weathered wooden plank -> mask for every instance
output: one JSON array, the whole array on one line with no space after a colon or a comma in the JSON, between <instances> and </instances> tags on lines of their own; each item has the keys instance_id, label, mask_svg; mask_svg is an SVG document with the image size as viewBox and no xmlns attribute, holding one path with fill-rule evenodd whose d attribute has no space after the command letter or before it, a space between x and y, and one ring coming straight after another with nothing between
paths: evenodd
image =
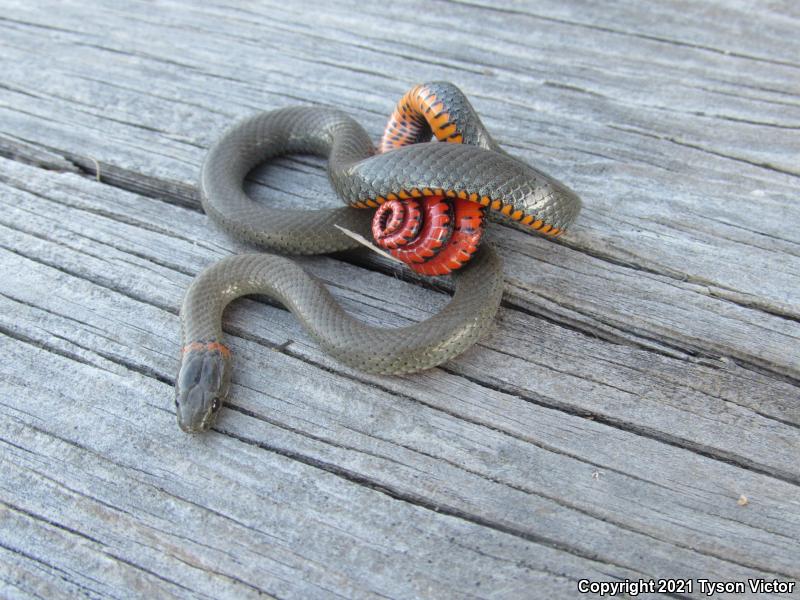
<instances>
[{"instance_id":1,"label":"weathered wooden plank","mask_svg":"<svg viewBox=\"0 0 800 600\"><path fill-rule=\"evenodd\" d=\"M22 420L2 415L3 452L14 459L2 462L4 490L3 544L24 554L41 553L74 584L98 587L100 593L187 597L254 597L259 595L357 598L444 595L453 590L464 597L478 597L481 587L506 589L513 594L540 587L565 598L574 578L592 563L555 549L433 511L349 480L346 473L330 473L324 464L307 464L273 450L214 433L202 443L172 434L173 416L162 401L153 420L153 400L166 385L135 373L114 374L6 339L2 349L19 364L46 376L26 382L4 380L3 389L40 416ZM110 401L101 407L81 391L84 380L94 380ZM476 563L476 553L486 572L464 571L458 566ZM597 563L599 572L625 573L624 569ZM71 386L64 386L64 370L75 375Z\"/></svg>"},{"instance_id":2,"label":"weathered wooden plank","mask_svg":"<svg viewBox=\"0 0 800 600\"><path fill-rule=\"evenodd\" d=\"M49 247L22 242L25 252L91 279L96 279L162 305L176 308L192 275L204 266L243 245L231 244L227 237L209 228L204 215L151 200L109 191L77 177L60 177L63 183L54 190L47 180L35 177L35 171L7 162L0 178L36 195L19 194L15 187L6 189L15 199L3 223L42 238L73 245L80 253L71 259L58 244ZM702 403L716 396L721 408L708 408L715 414L722 413L726 402L798 425L799 408L793 401L795 386L738 370L723 362L706 365L691 360L665 361L663 378L658 380L648 367L661 357L608 344L596 344L580 336L512 312L509 331L492 346L506 355L526 361L525 368L539 368L530 361L545 361L551 370L567 364L588 381L601 382L612 396L622 387L638 380L642 383L624 391L637 397L640 408L650 399L660 410L640 410L643 415L671 422L662 403L668 398L683 396L681 403L691 402L693 391L702 393ZM358 311L375 323L387 322L383 311L415 310L407 317L420 320L437 306L420 300L417 288L401 285L386 276L343 266L324 259L305 262L313 271L335 285L355 303ZM145 278L128 273L130 253L163 267L151 286L144 287ZM502 358L492 370L497 376L479 375L481 381L542 383L543 379L509 374ZM101 261L87 263L83 255L87 250L95 256L115 251L124 265L109 272ZM598 399L604 395L596 390L584 405L580 399L573 400L572 410L580 411L604 405ZM599 355L617 363L617 371L596 365ZM791 445L782 469L794 471ZM625 408L608 416L625 422ZM188 275L175 282L170 267ZM788 344L777 337L773 342L776 347L785 348ZM546 393L558 405L562 394ZM764 457L774 462L777 454L771 449ZM569 336L575 352L564 344L564 336ZM737 427L731 428L731 440L739 438ZM540 388L527 391L540 396L545 390ZM704 432L698 434L696 443L709 436ZM89 240L80 233L92 229ZM554 378L563 384L565 373ZM728 379L733 371L739 374L734 380ZM70 220L69 232L61 229ZM87 244L100 244L91 250ZM644 373L632 374L639 367Z\"/></svg>"},{"instance_id":3,"label":"weathered wooden plank","mask_svg":"<svg viewBox=\"0 0 800 600\"><path fill-rule=\"evenodd\" d=\"M797 87L797 16L789 6L753 7L729 1L686 6L674 1L644 10L616 3L599 7L566 3L456 1L391 5L126 3L98 2L90 6L5 2L0 17L0 157L0 231L0 345L0 596L164 597L531 597L573 597L577 578L800 576L800 506L797 499L800 410L800 260L796 196L800 91ZM225 325L237 358L233 402L214 432L200 439L177 435L171 405L179 301L191 277L209 262L244 248L210 228L195 202L195 178L206 147L235 117L293 103L326 103L347 109L377 136L394 100L414 81L452 79L466 90L498 139L512 152L563 177L583 195L587 207L570 235L557 245L496 226L492 236L505 258L509 290L495 330L481 345L439 369L408 377L371 377L342 367L320 352L285 310L259 302L243 301L229 312ZM353 313L369 322L398 325L425 317L442 305L446 281L429 290L377 257L348 254L302 260ZM285 159L254 174L251 193L279 204L323 205L332 199L320 160Z\"/></svg>"},{"instance_id":4,"label":"weathered wooden plank","mask_svg":"<svg viewBox=\"0 0 800 600\"><path fill-rule=\"evenodd\" d=\"M755 569L794 574L798 533L776 538L772 522L779 517L791 531L800 525L786 508L796 503L796 485L740 468L764 470L795 482L797 410L789 400L795 386L730 366L721 374L706 366L593 339L507 308L495 333L479 348L441 370L406 378L367 377L340 368L319 352L286 311L246 301L232 311L228 325L237 357L235 407L221 421L220 430L237 438L308 454L314 461L346 469L378 486L391 488L435 506L526 535L639 572L686 570L694 563L698 577L711 571L741 577ZM193 271L234 247L196 212L118 191L72 175L56 175L59 186L39 186L38 170L6 162L2 179L26 187L36 195L6 187L5 233L13 253L3 255L4 270L9 274L26 273L25 285L3 289L5 313L16 317L2 324L13 335L101 367L146 374L168 384L175 369L176 309ZM430 313L442 300L402 281L323 258L304 263L330 283L352 312L368 320L398 325ZM165 411L169 408L169 385L165 385L158 402ZM742 493L752 500L747 513L735 502ZM699 381L694 391L678 387L679 380ZM541 341L534 350L520 330ZM732 389L742 390L742 399L724 397ZM509 389L508 381L518 381L528 390ZM584 533L575 547L576 525ZM555 378L542 365L562 371ZM650 549L642 561L642 543ZM80 307L90 297L92 309ZM672 443L690 447L678 452ZM565 358L565 346L576 348Z\"/></svg>"},{"instance_id":5,"label":"weathered wooden plank","mask_svg":"<svg viewBox=\"0 0 800 600\"><path fill-rule=\"evenodd\" d=\"M47 390L43 389L41 385L37 386L35 381L25 381L25 388L31 388L31 396L19 398L23 404L25 413L36 409L38 404L40 410L44 409L44 414L39 413L37 421L47 427L51 427L56 423L61 422L61 415L54 417L50 414L52 411L52 407L55 402L63 403L67 413L72 413L73 418L85 419L89 413L89 418L94 425L95 433L91 436L92 442L98 428L98 413L106 414L110 411L110 424L103 423L99 428L107 433L111 439L102 442L99 449L93 450L92 456L85 460L92 462L96 461L99 455L104 457L110 455L112 459L123 460L127 458L128 461L135 460L136 464L135 468L140 471L144 468L146 476L150 472L154 471L156 480L159 486L162 486L165 479L170 480L175 480L175 485L184 486L188 484L183 480L184 476L184 469L177 469L177 473L174 466L175 460L171 453L167 454L162 447L157 454L155 458L156 463L153 467L141 464L141 459L138 455L140 451L135 450L135 446L131 447L127 445L117 448L116 447L120 438L120 427L124 425L124 439L136 439L136 434L132 430L140 430L145 422L151 425L144 431L147 447L152 448L153 443L152 441L153 433L151 427L156 426L168 437L175 439L173 428L174 426L172 415L166 410L163 419L153 419L153 409L150 403L153 396L153 390L149 389L150 386L143 386L141 382L135 380L129 383L140 388L144 387L145 396L141 398L137 398L135 393L132 399L130 390L126 389L124 394L115 393L114 386L120 385L112 381L113 385L106 391L108 392L109 403L104 407L97 406L96 402L87 403L80 395L75 395L80 393L78 386L71 386L74 388L67 390L59 389L57 397L49 397ZM286 435L286 425L278 423L278 427L268 427L269 430L265 436L264 432L258 431L258 425L256 425L256 432L255 439L259 439L270 440L267 442L262 442L262 444L277 445L279 450L284 447L292 448L291 452L296 452L299 446L301 451L306 451L305 444L297 444L294 440L288 442L284 439ZM241 492L237 491L235 497L240 498L242 503L236 502L232 510L238 510L247 511L248 514L254 510L263 511L263 498L254 498L249 496L241 497ZM137 505L138 497L134 497L132 500L133 505L125 505L125 507L130 514L132 519L140 520L144 517L141 513L142 509L148 512L153 509L148 505L144 508ZM24 362L16 352L6 350L6 355L10 357L20 368L28 369L35 364L37 365L42 362L42 357L37 356L33 362ZM235 422L229 423L226 427L233 425L231 433L241 439L246 439L250 436L254 435L253 429L253 425L237 427ZM239 459L247 461L240 464L236 467L230 467L232 472L241 473L249 473L248 477L257 477L252 473L253 467L250 460L243 457ZM541 508L535 512L537 520L543 520L548 523L552 518L554 523L563 522L564 517L563 513L559 518L550 517L547 510L541 510ZM75 520L69 522L75 524L70 526L78 527L82 525L86 528L86 522L88 518L94 516L82 514L78 509L75 514L70 517ZM721 567L706 559L702 563L706 573L710 570L713 572L728 572L724 565ZM56 460L57 465L51 466L54 472L50 472L50 477L59 481L63 480L63 465L58 464ZM422 471L426 478L439 482L444 485L448 485L446 477L442 478L442 472L435 475L429 471ZM44 381L53 381L60 382L56 385L63 385L63 377L58 376L59 370L54 370L50 376L44 378ZM334 459L333 462L327 464L342 464L349 466L347 461L342 461L341 457L336 457L334 449L334 455L329 454L323 457L329 460ZM273 471L271 466L267 464L266 468L269 469L269 474L264 474L264 479L273 482L279 479ZM21 440L25 440L25 436L19 432L19 428L14 428L13 432L15 443L17 443ZM224 502L227 510L231 510L230 503L230 498L226 492L220 492L224 494L220 502ZM21 485L15 486L15 489L29 489L33 482L26 480L26 486ZM363 457L366 453L366 458L369 463L372 452L362 450L357 450ZM20 397L19 390L11 388L9 396L16 398ZM199 464L192 462L192 469L205 469L209 465ZM450 507L445 503L437 506L438 510L446 512ZM221 489L227 490L231 487L228 482L225 486L220 486L212 485L212 489ZM32 442L30 448L33 449L43 447L41 441L36 442ZM208 476L201 471L201 475L205 475L205 478L200 480L200 485L208 485ZM137 564L141 564L142 557L136 555L134 558L128 557L127 560L135 560ZM49 490L41 495L51 499L54 495L52 490ZM391 480L396 485L394 480L397 473L390 471L387 478ZM199 502L196 495L197 491L192 485L192 498L195 502ZM588 470L584 474L584 478L587 482L593 480ZM73 371L75 366L65 365L57 365L58 369L68 368ZM88 441L82 437L73 442L85 445ZM74 425L67 425L66 430L67 434L75 434L70 429L74 429ZM253 568L258 567L263 571L263 565L258 560L253 564ZM459 486L459 490L475 489L474 484L470 486ZM132 526L130 523L125 523L125 529L126 535L129 535L129 531ZM183 521L191 523L193 521L189 515L183 515ZM211 536L204 519L204 534ZM290 487L296 486L296 482L290 481L283 485ZM245 543L243 535L235 536L241 543ZM210 506L215 510L223 510L215 503ZM232 452L230 448L224 451L229 452L235 456L240 456L240 453ZM501 502L505 499L501 497L494 497L493 500L497 502ZM63 447L58 450L58 456L64 456ZM142 485L141 480L137 478L135 482L136 487ZM131 408L131 403L141 413L137 415L135 410ZM204 506L208 506L208 500L204 498L202 500ZM352 397L352 390L346 390L347 396ZM327 546L331 546L330 540L326 540L323 545ZM183 453L186 446L182 444L179 452ZM513 522L514 515L508 515L507 518ZM326 385L324 389L330 393L331 388ZM212 464L216 464L217 457L213 457ZM296 529L299 525L293 522L292 527ZM274 497L274 491L269 492L270 497ZM209 443L208 446L212 447L216 447L214 443ZM386 466L382 464L381 472L385 470ZM121 478L118 476L113 479L118 482ZM130 491L123 491L124 495L129 495ZM313 440L309 440L309 445L314 445ZM173 514L171 519L166 519L172 522L175 517ZM519 560L520 556L518 553L514 559ZM175 570L171 569L172 576L175 576ZM737 575L743 577L744 570ZM37 401L37 398L41 398L45 402ZM627 535L623 535L623 539L631 537ZM519 552L519 548L515 548L513 552ZM14 464L20 461L15 457ZM102 377L107 380L107 375L103 374ZM361 458L359 462L363 463L365 458ZM595 548L600 540L594 542ZM165 504L162 500L158 502L162 505ZM274 527L274 523L269 522L269 525ZM75 483L86 483L79 480ZM232 534L223 537L234 537ZM93 486L89 489L93 490L97 488ZM418 473L413 476L418 479ZM508 508L503 503L501 507ZM549 510L559 510L553 507ZM602 477L606 477L606 473L603 473ZM248 542L252 543L252 540L248 538ZM417 574L414 579L419 580ZM58 413L63 413L63 410L59 410ZM732 497L730 505L733 506ZM163 398L163 394L157 395ZM326 397L330 400L330 394ZM367 396L372 400L373 396ZM380 453L376 456L380 459ZM380 485L374 482L372 485ZM359 505L359 511L363 505ZM657 550L655 554L661 554ZM729 576L735 576L732 572ZM561 587L561 593L565 590ZM63 514L58 512L59 517ZM41 367L37 367L40 372ZM128 379L130 379L130 374L128 374ZM427 442L431 439L427 437ZM506 459L510 455L506 454ZM93 464L92 469L96 469ZM169 468L164 466L169 464ZM215 560L215 565L219 568ZM303 416L298 417L302 420ZM43 462L47 463L46 458ZM30 494L26 494L26 499L29 495ZM671 551L667 554L673 554ZM386 557L380 560L386 560ZM747 572L752 573L749 569ZM305 414L301 411L301 415ZM146 452L149 456L150 452ZM90 527L92 526L90 519ZM123 553L122 557L126 557ZM192 579L196 580L196 576ZM516 577L512 580L516 581ZM169 403L162 403L162 405ZM274 485L281 485L277 483ZM360 500L357 502L364 502Z\"/></svg>"},{"instance_id":6,"label":"weathered wooden plank","mask_svg":"<svg viewBox=\"0 0 800 600\"><path fill-rule=\"evenodd\" d=\"M798 355L756 333L742 334L741 321L763 320L762 310L778 316L767 327L795 340L797 316L798 242L787 223L798 223L797 203L787 202L797 182L791 171L799 103L791 87L780 83L794 72L791 61L756 56L736 39L697 41L698 25L724 16L742 24L749 16L737 8L716 7L686 21L685 12L668 5L660 17L687 38L672 43L657 32L597 29L559 16L509 14L501 10L448 3L435 7L435 15L447 15L448 29L433 21L431 38L422 45L406 9L344 11L323 6L301 11L288 6L243 9L173 5L154 18L134 5L124 10L67 11L48 41L59 58L48 73L31 69L23 48L39 30L40 12L22 9L6 25L9 31L9 80L13 82L5 115L10 130L55 147L91 171L97 158L108 181L146 191L171 194L188 201L203 149L234 116L297 101L322 101L347 108L377 132L394 97L423 70L432 77L456 78L470 93L499 139L520 155L564 175L588 200L584 217L565 242L588 276L587 286L541 286L529 268L518 268L520 302L599 334L651 344L654 337L687 352L730 357L744 364L798 378ZM121 36L95 36L123 20L150 40L145 50ZM551 244L513 236L513 256L552 254ZM306 198L307 176L277 186ZM507 22L490 43L478 34L485 23ZM791 25L790 16L764 15L778 33ZM610 278L620 281L600 298L590 292ZM742 82L750 86L744 99L725 95ZM387 30L397 31L397 42L372 33ZM711 101L720 114L701 112ZM687 320L687 306L701 316ZM742 222L742 216L758 216L757 222ZM319 43L326 43L326 56L319 56ZM225 45L224 59L212 50ZM175 35L182 26L191 32L186 36ZM341 71L352 73L343 85Z\"/></svg>"}]
</instances>

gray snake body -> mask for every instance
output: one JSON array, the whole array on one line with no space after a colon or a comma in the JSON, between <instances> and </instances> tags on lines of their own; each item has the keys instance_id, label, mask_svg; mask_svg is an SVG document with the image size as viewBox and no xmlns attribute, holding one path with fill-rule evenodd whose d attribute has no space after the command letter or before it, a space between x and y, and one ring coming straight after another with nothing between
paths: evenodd
<instances>
[{"instance_id":1,"label":"gray snake body","mask_svg":"<svg viewBox=\"0 0 800 600\"><path fill-rule=\"evenodd\" d=\"M388 200L439 195L471 201L493 209L490 213L521 228L559 235L573 221L581 205L578 197L563 184L503 152L492 140L463 94L450 83L437 83L414 87L404 98L391 118L379 155L363 127L339 110L298 106L259 114L237 124L212 146L203 165L200 182L202 204L208 215L234 236L283 253L316 254L355 248L360 245L333 226L337 225L367 237L370 231L371 211L352 209L375 207ZM503 287L501 259L489 244L484 243L466 268L454 272L455 294L447 307L429 319L407 327L390 329L371 327L347 315L322 284L289 259L267 254L246 254L226 258L200 273L188 290L181 311L184 344L183 357L176 384L176 403L179 426L187 432L207 430L227 397L230 380L230 351L222 342L221 318L224 308L232 299L249 294L265 294L287 306L323 349L343 363L367 372L393 374L413 372L433 367L458 354L478 340L491 323L499 305ZM328 174L335 191L350 207L315 211L271 209L251 200L242 189L247 172L264 160L291 153L308 153L328 157ZM442 140L458 143L425 143L432 133Z\"/></svg>"}]
</instances>

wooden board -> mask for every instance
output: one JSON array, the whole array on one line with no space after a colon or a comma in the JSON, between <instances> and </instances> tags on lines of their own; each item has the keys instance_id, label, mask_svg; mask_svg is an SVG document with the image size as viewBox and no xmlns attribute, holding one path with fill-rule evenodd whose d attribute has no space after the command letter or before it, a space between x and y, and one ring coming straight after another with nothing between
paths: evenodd
<instances>
[{"instance_id":1,"label":"wooden board","mask_svg":"<svg viewBox=\"0 0 800 600\"><path fill-rule=\"evenodd\" d=\"M0 304L0 447L0 597L554 598L576 596L576 581L672 577L719 580L800 579L800 210L797 205L800 110L797 15L790 6L754 9L731 2L652 6L451 2L362 5L112 3L89 6L4 2L0 14ZM297 103L342 106L377 138L393 103L413 82L450 79L466 91L496 138L510 151L567 181L584 197L585 209L569 234L555 243L495 225L490 235L505 259L507 290L495 329L478 346L438 369L405 377L374 377L343 367L322 353L286 310L258 299L239 302L226 313L225 328L236 357L232 403L208 436L186 436L175 427L171 388L178 361L178 306L191 278L210 262L247 248L214 229L195 201L195 180L206 148L237 116ZM444 304L448 283L423 283L376 255L346 254L300 259L354 315L372 323L398 325L425 318ZM257 170L250 193L278 205L335 203L320 160L297 156Z\"/></svg>"}]
</instances>

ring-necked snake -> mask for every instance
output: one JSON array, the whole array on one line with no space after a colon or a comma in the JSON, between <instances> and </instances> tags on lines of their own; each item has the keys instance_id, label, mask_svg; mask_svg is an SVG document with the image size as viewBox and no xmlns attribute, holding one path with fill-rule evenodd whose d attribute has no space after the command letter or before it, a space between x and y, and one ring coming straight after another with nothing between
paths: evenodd
<instances>
[{"instance_id":1,"label":"ring-necked snake","mask_svg":"<svg viewBox=\"0 0 800 600\"><path fill-rule=\"evenodd\" d=\"M485 206L490 216L528 231L556 237L573 222L580 208L580 199L565 185L502 151L489 135L466 97L454 84L439 82L415 86L400 100L387 125L378 154L364 128L343 112L329 108L293 107L258 114L233 126L211 147L200 173L201 202L208 215L234 236L283 253L316 254L357 248L360 244L340 231L335 224L363 236L372 235L377 243L421 273L441 275L454 269L455 293L449 304L430 319L407 327L388 329L371 327L347 315L322 284L289 259L269 254L245 254L225 258L202 272L190 286L182 306L183 356L176 384L176 404L179 426L188 433L209 428L227 397L230 383L230 352L222 340L221 317L228 302L247 294L265 294L285 305L324 349L342 363L364 371L388 374L409 373L433 367L458 354L477 341L495 317L504 286L501 260L488 242L479 247ZM242 186L250 169L270 158L291 153L308 153L328 157L328 175L335 191L348 207L315 211L271 209L248 198ZM353 208L378 208L375 213Z\"/></svg>"}]
</instances>

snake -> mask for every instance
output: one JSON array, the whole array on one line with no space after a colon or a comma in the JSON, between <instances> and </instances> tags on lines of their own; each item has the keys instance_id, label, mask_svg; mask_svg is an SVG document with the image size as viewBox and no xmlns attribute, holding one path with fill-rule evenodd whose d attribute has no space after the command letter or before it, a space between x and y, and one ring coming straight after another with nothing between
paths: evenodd
<instances>
[{"instance_id":1,"label":"snake","mask_svg":"<svg viewBox=\"0 0 800 600\"><path fill-rule=\"evenodd\" d=\"M222 318L226 306L241 296L259 294L285 306L323 350L342 364L367 373L394 375L412 373L432 368L464 352L486 333L500 306L504 283L501 257L490 243L482 239L485 218L553 238L565 232L582 208L580 198L566 185L499 148L464 93L451 82L433 82L414 86L396 104L377 149L365 129L343 110L317 106L294 106L258 113L233 124L209 149L200 171L199 197L205 213L230 235L270 251L229 256L204 269L191 283L180 310L183 343L175 390L176 415L181 430L191 433L209 430L230 394L233 355L223 339ZM322 282L285 255L322 254L364 247L354 237L372 236L377 244L421 275L451 275L454 294L443 310L420 322L396 328L374 327L347 314ZM290 154L309 154L327 158L327 175L344 207L314 210L274 208L250 198L243 188L246 177L253 168L268 160Z\"/></svg>"}]
</instances>

